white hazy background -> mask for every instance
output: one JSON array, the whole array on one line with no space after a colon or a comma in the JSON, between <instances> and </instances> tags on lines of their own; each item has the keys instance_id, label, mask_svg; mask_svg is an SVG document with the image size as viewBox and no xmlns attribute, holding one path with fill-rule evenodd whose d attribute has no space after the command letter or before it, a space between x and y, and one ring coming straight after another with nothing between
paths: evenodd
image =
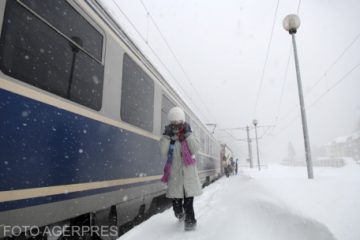
<instances>
[{"instance_id":1,"label":"white hazy background","mask_svg":"<svg viewBox=\"0 0 360 240\"><path fill-rule=\"evenodd\" d=\"M246 132L242 130L230 131L226 132L221 129L249 126L255 117L260 125L275 126L271 128L259 128L258 133L261 138L259 143L261 160L265 163L281 160L287 153L288 141L292 142L298 156L304 156L304 148L294 61L290 35L282 28L282 20L288 14L297 12L301 19L301 26L296 35L302 80L305 99L310 140L311 146L322 146L343 135L347 135L360 128L360 38L360 1L356 0L279 0L191 0L100 0L101 4L106 8L168 81L179 93L204 123L217 123L216 136L231 147L241 162L248 156L246 142L234 140L246 138ZM256 147L253 143L253 156Z\"/></svg>"}]
</instances>

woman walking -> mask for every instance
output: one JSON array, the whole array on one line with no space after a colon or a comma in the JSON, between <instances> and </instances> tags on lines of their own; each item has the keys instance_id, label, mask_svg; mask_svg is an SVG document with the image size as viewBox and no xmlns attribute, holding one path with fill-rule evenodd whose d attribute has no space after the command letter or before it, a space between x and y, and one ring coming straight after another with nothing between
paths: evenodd
<instances>
[{"instance_id":1,"label":"woman walking","mask_svg":"<svg viewBox=\"0 0 360 240\"><path fill-rule=\"evenodd\" d=\"M161 147L162 153L167 160L164 169L164 175L161 180L168 185L166 197L172 199L173 209L176 217L181 221L185 218L185 229L186 231L194 229L197 223L195 216L193 205L194 196L198 196L202 193L201 186L196 165L195 154L198 150L198 143L192 134L191 128L189 124L185 122L185 114L183 110L177 106L169 110L168 117L170 124L165 127L165 130L161 139Z\"/></svg>"}]
</instances>

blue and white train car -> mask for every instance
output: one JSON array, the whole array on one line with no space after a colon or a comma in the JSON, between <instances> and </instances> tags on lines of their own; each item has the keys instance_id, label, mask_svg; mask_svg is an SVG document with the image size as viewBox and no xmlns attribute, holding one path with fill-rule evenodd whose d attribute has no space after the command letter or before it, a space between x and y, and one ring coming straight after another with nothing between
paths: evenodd
<instances>
[{"instance_id":1,"label":"blue and white train car","mask_svg":"<svg viewBox=\"0 0 360 240\"><path fill-rule=\"evenodd\" d=\"M160 155L159 140L166 121L167 112L172 106L179 105L185 109L187 119L201 143L201 152L197 155L199 172L203 183L215 179L220 174L220 146L195 115L102 7L94 0L83 1L47 0L9 0L0 2L0 159L0 226L44 226L80 224L96 225L105 224L121 225L131 220L140 213L145 213L165 192L165 186L160 182L164 161ZM0 227L0 239L8 234Z\"/></svg>"}]
</instances>

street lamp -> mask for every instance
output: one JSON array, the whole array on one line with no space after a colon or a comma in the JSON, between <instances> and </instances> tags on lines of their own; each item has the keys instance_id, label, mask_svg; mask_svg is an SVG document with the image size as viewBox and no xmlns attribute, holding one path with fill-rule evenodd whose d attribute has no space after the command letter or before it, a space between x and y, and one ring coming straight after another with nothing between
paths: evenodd
<instances>
[{"instance_id":1,"label":"street lamp","mask_svg":"<svg viewBox=\"0 0 360 240\"><path fill-rule=\"evenodd\" d=\"M256 140L257 154L258 168L259 172L261 169L260 165L259 150L258 144L257 129L258 122L255 118L253 121L253 125L255 126L255 132Z\"/></svg>"},{"instance_id":2,"label":"street lamp","mask_svg":"<svg viewBox=\"0 0 360 240\"><path fill-rule=\"evenodd\" d=\"M295 64L297 77L297 81L299 96L301 113L304 139L306 158L308 178L312 179L314 178L313 174L313 170L311 156L311 152L310 148L308 130L307 126L305 106L303 96L301 79L299 67L295 37L296 32L300 25L300 19L297 15L293 14L290 14L285 17L283 21L283 26L285 30L289 32L289 33L292 37L292 40L294 52Z\"/></svg>"}]
</instances>

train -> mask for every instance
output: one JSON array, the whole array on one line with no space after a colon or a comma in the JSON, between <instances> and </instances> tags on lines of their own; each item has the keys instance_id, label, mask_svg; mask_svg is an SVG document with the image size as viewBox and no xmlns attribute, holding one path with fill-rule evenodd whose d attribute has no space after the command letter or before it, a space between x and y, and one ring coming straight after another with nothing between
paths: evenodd
<instances>
[{"instance_id":1,"label":"train","mask_svg":"<svg viewBox=\"0 0 360 240\"><path fill-rule=\"evenodd\" d=\"M181 106L186 114L186 118L199 142L201 150L196 156L201 182L205 185L217 179L221 174L220 143L207 129L197 116L148 59L102 5L95 0L8 0L0 2L0 150L0 239L10 237L14 239L27 237L27 231L18 226L37 226L41 228L59 226L120 226L155 207L164 197L166 187L160 180L165 162L160 153L159 143L164 127L167 123L167 112L174 106ZM16 233L7 230L9 226L20 228Z\"/></svg>"}]
</instances>

